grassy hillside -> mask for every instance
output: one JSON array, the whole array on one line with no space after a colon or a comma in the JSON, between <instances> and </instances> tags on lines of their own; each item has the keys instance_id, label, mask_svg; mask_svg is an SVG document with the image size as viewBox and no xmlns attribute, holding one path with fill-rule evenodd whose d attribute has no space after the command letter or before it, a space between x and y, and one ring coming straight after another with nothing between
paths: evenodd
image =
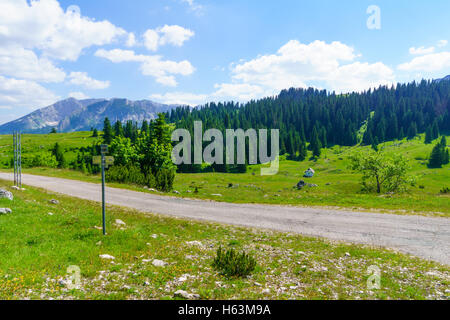
<instances>
[{"instance_id":1,"label":"grassy hillside","mask_svg":"<svg viewBox=\"0 0 450 320\"><path fill-rule=\"evenodd\" d=\"M369 194L361 192L360 175L350 171L347 167L349 155L353 152L364 152L371 147L342 147L336 146L330 149L323 149L321 158L317 161L298 162L281 160L279 174L272 176L260 176L260 166L250 166L248 172L244 174L207 173L193 174L177 174L174 189L180 192L179 196L230 202L280 204L307 206L333 206L361 210L374 210L406 214L410 213L440 216L450 216L450 196L439 192L445 187L450 187L450 164L440 169L429 169L426 165L427 159L436 141L428 145L423 144L424 137L420 136L410 141L406 140L389 142L382 145L388 153L401 153L409 159L412 168L410 173L417 176L417 184L404 193L388 195ZM94 141L88 132L47 135L24 135L24 154L38 152L39 148L50 148L57 141L66 149L89 145ZM42 168L24 169L25 173L39 174L100 183L100 176L88 176L76 171ZM3 158L8 157L11 136L0 136L0 146ZM300 179L319 186L315 188L305 188L300 191L293 188ZM315 177L308 179L302 178L304 171L310 167L316 171ZM148 192L140 187L115 184L109 184L114 187L123 187ZM67 158L73 156L73 151L68 151Z\"/></svg>"},{"instance_id":2,"label":"grassy hillside","mask_svg":"<svg viewBox=\"0 0 450 320\"><path fill-rule=\"evenodd\" d=\"M0 207L12 208L12 214L0 215L0 299L173 299L176 291L180 289L198 295L202 299L448 299L450 269L446 266L386 250L305 237L297 235L196 222L145 214L116 207L107 207L107 237L101 236L101 209L99 204L49 193L35 188L27 187L25 191L20 192L9 189L14 193L14 201L0 199ZM247 278L226 278L210 267L218 245L244 250L254 256L259 261L255 272ZM67 289L67 267L77 265L81 271L80 289ZM367 286L369 266L378 266L381 271L381 288L369 290ZM154 258L168 263L163 268L151 264ZM5 188L11 183L0 180L0 188ZM106 254L113 256L114 260L103 259L99 256ZM116 219L121 219L126 225L115 225ZM51 204L51 199L59 200L59 204Z\"/></svg>"}]
</instances>

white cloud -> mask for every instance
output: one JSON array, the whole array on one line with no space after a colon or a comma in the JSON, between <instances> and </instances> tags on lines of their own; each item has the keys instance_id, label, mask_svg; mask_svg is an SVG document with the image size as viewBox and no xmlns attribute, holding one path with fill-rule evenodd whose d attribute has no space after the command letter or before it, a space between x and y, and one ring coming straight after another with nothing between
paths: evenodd
<instances>
[{"instance_id":1,"label":"white cloud","mask_svg":"<svg viewBox=\"0 0 450 320\"><path fill-rule=\"evenodd\" d=\"M134 33L129 33L128 36L128 38L126 42L126 46L128 47L132 47L136 45L137 43L137 41Z\"/></svg>"},{"instance_id":2,"label":"white cloud","mask_svg":"<svg viewBox=\"0 0 450 320\"><path fill-rule=\"evenodd\" d=\"M202 15L203 13L204 7L196 2L197 1L191 0L181 0L181 2L188 4L189 8L190 11L194 12L198 15Z\"/></svg>"},{"instance_id":3,"label":"white cloud","mask_svg":"<svg viewBox=\"0 0 450 320\"><path fill-rule=\"evenodd\" d=\"M0 46L13 45L29 49L39 49L46 56L58 59L76 61L84 48L96 45L103 45L113 43L117 38L127 34L123 29L115 26L108 21L95 21L87 17L81 16L77 11L69 10L65 12L60 6L59 2L55 0L28 1L24 0L2 0L0 4Z\"/></svg>"},{"instance_id":4,"label":"white cloud","mask_svg":"<svg viewBox=\"0 0 450 320\"><path fill-rule=\"evenodd\" d=\"M303 44L296 40L292 40L285 44L274 54L261 55L250 61L241 61L230 66L232 75L230 82L226 83L215 84L213 93L206 94L194 94L179 92L167 93L163 95L154 95L150 97L162 102L177 103L184 103L195 105L211 101L233 100L243 102L250 100L278 94L283 89L294 87L320 86L339 92L363 91L381 85L388 85L393 84L395 77L392 69L380 62L372 63L356 61L361 56L354 52L353 48L339 42L326 43L322 41L315 41L309 44Z\"/></svg>"},{"instance_id":5,"label":"white cloud","mask_svg":"<svg viewBox=\"0 0 450 320\"><path fill-rule=\"evenodd\" d=\"M154 94L150 95L150 99L163 102L166 104L175 104L195 106L206 103L210 97L205 94L197 94L181 92L170 92L165 94Z\"/></svg>"},{"instance_id":6,"label":"white cloud","mask_svg":"<svg viewBox=\"0 0 450 320\"><path fill-rule=\"evenodd\" d=\"M438 47L443 47L447 46L448 42L447 40L439 40L438 43Z\"/></svg>"},{"instance_id":7,"label":"white cloud","mask_svg":"<svg viewBox=\"0 0 450 320\"><path fill-rule=\"evenodd\" d=\"M51 104L60 99L55 94L33 81L25 80L21 80L0 76L0 105L9 107L10 108L25 107L29 109L43 107Z\"/></svg>"},{"instance_id":8,"label":"white cloud","mask_svg":"<svg viewBox=\"0 0 450 320\"><path fill-rule=\"evenodd\" d=\"M401 64L398 67L399 70L406 71L427 71L425 72L439 71L445 68L450 68L450 52L441 52L439 53L429 54L424 56L416 57L409 62Z\"/></svg>"},{"instance_id":9,"label":"white cloud","mask_svg":"<svg viewBox=\"0 0 450 320\"><path fill-rule=\"evenodd\" d=\"M264 92L271 91L272 92L291 87L306 87L319 82L329 89L343 92L366 89L383 84L390 84L394 78L392 70L380 62L372 64L355 61L359 56L355 53L353 48L339 42L326 43L322 41L315 41L309 44L303 44L296 40L292 40L280 48L276 54L260 56L250 61L232 66L233 81L260 86Z\"/></svg>"},{"instance_id":10,"label":"white cloud","mask_svg":"<svg viewBox=\"0 0 450 320\"><path fill-rule=\"evenodd\" d=\"M155 51L158 49L159 43L159 36L157 32L155 30L149 29L144 34L144 44L147 49L151 51Z\"/></svg>"},{"instance_id":11,"label":"white cloud","mask_svg":"<svg viewBox=\"0 0 450 320\"><path fill-rule=\"evenodd\" d=\"M181 75L186 76L191 74L196 70L189 61L185 60L178 62L167 60L163 60L161 56L157 55L150 56L146 55L135 54L135 52L131 50L114 49L108 51L100 48L95 54L95 55L109 60L114 63L129 62L140 62L140 69L143 75L154 77L158 83L169 86L177 86L176 78L172 75Z\"/></svg>"},{"instance_id":12,"label":"white cloud","mask_svg":"<svg viewBox=\"0 0 450 320\"><path fill-rule=\"evenodd\" d=\"M177 25L166 25L161 28L158 28L158 33L162 34L160 38L160 45L170 44L178 47L182 46L184 42L188 40L194 36L194 32L190 30Z\"/></svg>"},{"instance_id":13,"label":"white cloud","mask_svg":"<svg viewBox=\"0 0 450 320\"><path fill-rule=\"evenodd\" d=\"M165 25L162 27L160 27L155 30L149 29L145 32L143 36L144 40L144 44L147 49L151 51L157 51L159 47L169 44L175 46L181 47L184 43L194 36L194 32L190 30L177 25Z\"/></svg>"},{"instance_id":14,"label":"white cloud","mask_svg":"<svg viewBox=\"0 0 450 320\"><path fill-rule=\"evenodd\" d=\"M428 48L422 47L417 48L413 47L412 46L409 50L409 53L412 55L422 55L434 53L435 49L433 46Z\"/></svg>"},{"instance_id":15,"label":"white cloud","mask_svg":"<svg viewBox=\"0 0 450 320\"><path fill-rule=\"evenodd\" d=\"M69 76L67 77L70 79L70 83L76 85L82 86L88 89L92 89L94 90L101 89L105 89L109 87L111 82L107 81L102 81L94 79L88 76L89 75L85 72L71 72Z\"/></svg>"},{"instance_id":16,"label":"white cloud","mask_svg":"<svg viewBox=\"0 0 450 320\"><path fill-rule=\"evenodd\" d=\"M69 97L70 97L74 98L78 100L89 99L89 96L88 96L82 92L70 92L68 96Z\"/></svg>"},{"instance_id":17,"label":"white cloud","mask_svg":"<svg viewBox=\"0 0 450 320\"><path fill-rule=\"evenodd\" d=\"M66 75L63 70L54 66L52 62L46 58L38 58L36 54L32 50L28 50L20 47L12 46L7 47L0 47L0 73L3 75L30 80L46 82L60 82L64 81Z\"/></svg>"}]
</instances>

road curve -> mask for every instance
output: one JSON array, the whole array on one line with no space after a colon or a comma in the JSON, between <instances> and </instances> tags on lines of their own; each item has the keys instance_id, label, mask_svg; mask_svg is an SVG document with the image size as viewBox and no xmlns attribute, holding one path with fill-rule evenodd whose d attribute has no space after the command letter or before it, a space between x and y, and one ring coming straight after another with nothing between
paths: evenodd
<instances>
[{"instance_id":1,"label":"road curve","mask_svg":"<svg viewBox=\"0 0 450 320\"><path fill-rule=\"evenodd\" d=\"M272 229L285 232L289 232L312 236L318 236L331 239L386 247L445 264L450 266L450 219L429 217L342 211L317 208L305 208L301 207L245 204L238 204L177 198L114 188L107 188L106 197L107 203L137 209L144 212L148 212L199 220L204 220L249 227ZM22 180L24 184L71 196L94 201L101 201L101 187L97 184L72 180L24 174ZM10 173L0 173L0 179L12 181L14 176Z\"/></svg>"}]
</instances>

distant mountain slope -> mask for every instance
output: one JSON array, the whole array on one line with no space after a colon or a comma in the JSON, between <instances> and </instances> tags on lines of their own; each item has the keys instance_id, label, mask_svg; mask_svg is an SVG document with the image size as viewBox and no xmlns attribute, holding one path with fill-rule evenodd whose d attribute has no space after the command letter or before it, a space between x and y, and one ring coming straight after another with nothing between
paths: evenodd
<instances>
[{"instance_id":1,"label":"distant mountain slope","mask_svg":"<svg viewBox=\"0 0 450 320\"><path fill-rule=\"evenodd\" d=\"M433 81L437 82L446 81L450 81L450 75L448 75L445 77L440 79L436 79Z\"/></svg>"},{"instance_id":2,"label":"distant mountain slope","mask_svg":"<svg viewBox=\"0 0 450 320\"><path fill-rule=\"evenodd\" d=\"M0 126L0 134L9 134L16 130L20 130L25 133L48 133L52 128L56 128L60 132L68 132L88 130L92 127L99 129L103 127L104 118L107 117L113 122L119 120L123 122L129 120L140 122L147 120L154 119L159 112L166 112L178 106L175 105L165 105L146 100L138 101L132 101L125 99L94 99L78 100L73 98L69 98L58 102L50 106L35 111L23 117Z\"/></svg>"}]
</instances>

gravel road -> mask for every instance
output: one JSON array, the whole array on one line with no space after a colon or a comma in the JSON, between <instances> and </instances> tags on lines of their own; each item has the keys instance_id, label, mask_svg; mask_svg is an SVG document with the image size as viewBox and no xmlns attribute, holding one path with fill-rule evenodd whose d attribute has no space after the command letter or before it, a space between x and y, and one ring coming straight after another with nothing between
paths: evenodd
<instances>
[{"instance_id":1,"label":"gravel road","mask_svg":"<svg viewBox=\"0 0 450 320\"><path fill-rule=\"evenodd\" d=\"M416 216L407 216L361 212L342 211L317 208L245 204L237 204L177 198L114 188L107 188L106 197L107 203L137 209L141 211L199 220L203 220L249 227L270 229L312 236L317 236L337 240L386 247L445 264L450 265L450 219ZM25 174L22 178L23 184L42 188L59 193L88 200L101 201L101 189L99 185L85 182ZM0 179L13 180L13 175L9 173L0 173Z\"/></svg>"}]
</instances>

